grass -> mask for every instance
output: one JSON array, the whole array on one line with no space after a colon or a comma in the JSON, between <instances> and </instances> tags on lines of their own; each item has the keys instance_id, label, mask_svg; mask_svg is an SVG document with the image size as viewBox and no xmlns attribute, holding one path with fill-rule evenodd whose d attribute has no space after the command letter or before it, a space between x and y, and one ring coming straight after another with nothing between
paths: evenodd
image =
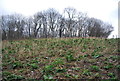
<instances>
[{"instance_id":1,"label":"grass","mask_svg":"<svg viewBox=\"0 0 120 81\"><path fill-rule=\"evenodd\" d=\"M2 63L3 69L3 78L4 80L21 79L93 79L97 78L102 79L115 79L119 78L117 76L118 72L115 71L120 71L120 66L118 62L120 58L118 55L119 54L118 50L118 41L120 41L120 39L114 39L94 38L50 38L48 39L31 39L27 40L7 41L3 41L2 51L3 59L3 65Z\"/></svg>"}]
</instances>

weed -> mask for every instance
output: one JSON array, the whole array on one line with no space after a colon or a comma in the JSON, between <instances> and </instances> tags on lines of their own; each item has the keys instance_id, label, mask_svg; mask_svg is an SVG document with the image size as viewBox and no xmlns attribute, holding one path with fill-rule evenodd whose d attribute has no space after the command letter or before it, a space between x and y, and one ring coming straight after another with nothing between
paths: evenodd
<instances>
[{"instance_id":1,"label":"weed","mask_svg":"<svg viewBox=\"0 0 120 81\"><path fill-rule=\"evenodd\" d=\"M116 50L119 52L120 52L120 49Z\"/></svg>"},{"instance_id":2,"label":"weed","mask_svg":"<svg viewBox=\"0 0 120 81\"><path fill-rule=\"evenodd\" d=\"M72 70L80 71L78 70L80 70L79 66L78 68L72 68Z\"/></svg>"},{"instance_id":3,"label":"weed","mask_svg":"<svg viewBox=\"0 0 120 81\"><path fill-rule=\"evenodd\" d=\"M116 67L120 72L120 65L117 65Z\"/></svg>"},{"instance_id":4,"label":"weed","mask_svg":"<svg viewBox=\"0 0 120 81\"><path fill-rule=\"evenodd\" d=\"M33 64L26 64L32 68L30 69L36 69L40 67L35 63L31 63Z\"/></svg>"},{"instance_id":5,"label":"weed","mask_svg":"<svg viewBox=\"0 0 120 81\"><path fill-rule=\"evenodd\" d=\"M23 68L23 64L21 62L17 61L13 63L12 66L13 69L18 68Z\"/></svg>"},{"instance_id":6,"label":"weed","mask_svg":"<svg viewBox=\"0 0 120 81\"><path fill-rule=\"evenodd\" d=\"M66 74L65 77L71 78L73 76L70 74Z\"/></svg>"},{"instance_id":7,"label":"weed","mask_svg":"<svg viewBox=\"0 0 120 81\"><path fill-rule=\"evenodd\" d=\"M99 50L97 47L92 53L92 55L95 55Z\"/></svg>"},{"instance_id":8,"label":"weed","mask_svg":"<svg viewBox=\"0 0 120 81\"><path fill-rule=\"evenodd\" d=\"M72 54L68 54L70 55L66 55L66 59L68 62L73 61L75 60Z\"/></svg>"},{"instance_id":9,"label":"weed","mask_svg":"<svg viewBox=\"0 0 120 81\"><path fill-rule=\"evenodd\" d=\"M72 75L74 76L72 77L77 79L79 76L77 75Z\"/></svg>"},{"instance_id":10,"label":"weed","mask_svg":"<svg viewBox=\"0 0 120 81\"><path fill-rule=\"evenodd\" d=\"M11 54L12 52L12 50L10 50L9 49L8 54Z\"/></svg>"},{"instance_id":11,"label":"weed","mask_svg":"<svg viewBox=\"0 0 120 81\"><path fill-rule=\"evenodd\" d=\"M85 57L83 55L78 55L80 56L77 58L81 59Z\"/></svg>"},{"instance_id":12,"label":"weed","mask_svg":"<svg viewBox=\"0 0 120 81\"><path fill-rule=\"evenodd\" d=\"M60 58L56 58L58 59L55 59L55 61L51 63L52 65L57 66L57 65L64 64L63 61L64 60Z\"/></svg>"},{"instance_id":13,"label":"weed","mask_svg":"<svg viewBox=\"0 0 120 81\"><path fill-rule=\"evenodd\" d=\"M19 75L15 75L9 72L5 71L3 71L3 80L7 81L20 80L25 79L23 76Z\"/></svg>"},{"instance_id":14,"label":"weed","mask_svg":"<svg viewBox=\"0 0 120 81\"><path fill-rule=\"evenodd\" d=\"M12 74L11 76L10 74L7 78L7 80L11 81L12 80L21 80L26 79L24 77L20 75L16 75Z\"/></svg>"},{"instance_id":15,"label":"weed","mask_svg":"<svg viewBox=\"0 0 120 81\"><path fill-rule=\"evenodd\" d=\"M56 69L56 73L61 73L66 72L66 69Z\"/></svg>"},{"instance_id":16,"label":"weed","mask_svg":"<svg viewBox=\"0 0 120 81\"><path fill-rule=\"evenodd\" d=\"M60 53L60 57L64 57L66 55L62 53L61 55Z\"/></svg>"},{"instance_id":17,"label":"weed","mask_svg":"<svg viewBox=\"0 0 120 81\"><path fill-rule=\"evenodd\" d=\"M109 58L113 60L113 61L118 59L118 56L110 56Z\"/></svg>"},{"instance_id":18,"label":"weed","mask_svg":"<svg viewBox=\"0 0 120 81\"><path fill-rule=\"evenodd\" d=\"M82 74L85 75L89 76L93 73L88 70L89 69L84 69Z\"/></svg>"},{"instance_id":19,"label":"weed","mask_svg":"<svg viewBox=\"0 0 120 81\"><path fill-rule=\"evenodd\" d=\"M88 46L84 44L83 47L85 50Z\"/></svg>"},{"instance_id":20,"label":"weed","mask_svg":"<svg viewBox=\"0 0 120 81\"><path fill-rule=\"evenodd\" d=\"M84 55L82 56L84 57L88 57L90 55L86 54Z\"/></svg>"},{"instance_id":21,"label":"weed","mask_svg":"<svg viewBox=\"0 0 120 81\"><path fill-rule=\"evenodd\" d=\"M107 70L114 67L112 66L114 65L107 65L103 67L103 68Z\"/></svg>"},{"instance_id":22,"label":"weed","mask_svg":"<svg viewBox=\"0 0 120 81\"><path fill-rule=\"evenodd\" d=\"M25 71L25 69L20 69L19 72L21 73Z\"/></svg>"},{"instance_id":23,"label":"weed","mask_svg":"<svg viewBox=\"0 0 120 81\"><path fill-rule=\"evenodd\" d=\"M43 77L45 80L48 79L53 79L53 76L51 75L43 75Z\"/></svg>"},{"instance_id":24,"label":"weed","mask_svg":"<svg viewBox=\"0 0 120 81\"><path fill-rule=\"evenodd\" d=\"M5 51L5 49L2 49L2 53L6 52Z\"/></svg>"},{"instance_id":25,"label":"weed","mask_svg":"<svg viewBox=\"0 0 120 81\"><path fill-rule=\"evenodd\" d=\"M96 78L100 78L100 74L99 73L95 73L94 77Z\"/></svg>"},{"instance_id":26,"label":"weed","mask_svg":"<svg viewBox=\"0 0 120 81\"><path fill-rule=\"evenodd\" d=\"M108 73L107 75L110 77L114 78L115 76L115 74L113 73Z\"/></svg>"},{"instance_id":27,"label":"weed","mask_svg":"<svg viewBox=\"0 0 120 81\"><path fill-rule=\"evenodd\" d=\"M44 67L44 71L46 74L50 74L51 71L52 73L54 66L55 65L47 65Z\"/></svg>"},{"instance_id":28,"label":"weed","mask_svg":"<svg viewBox=\"0 0 120 81\"><path fill-rule=\"evenodd\" d=\"M11 73L7 71L3 71L2 75L4 76L2 77L6 76L11 75Z\"/></svg>"},{"instance_id":29,"label":"weed","mask_svg":"<svg viewBox=\"0 0 120 81\"><path fill-rule=\"evenodd\" d=\"M102 56L101 54L96 54L92 55L94 58L98 58Z\"/></svg>"},{"instance_id":30,"label":"weed","mask_svg":"<svg viewBox=\"0 0 120 81\"><path fill-rule=\"evenodd\" d=\"M34 63L29 65L33 68L31 69L36 69L40 67L36 64Z\"/></svg>"},{"instance_id":31,"label":"weed","mask_svg":"<svg viewBox=\"0 0 120 81\"><path fill-rule=\"evenodd\" d=\"M81 52L84 52L82 53L86 52L86 49L82 49Z\"/></svg>"},{"instance_id":32,"label":"weed","mask_svg":"<svg viewBox=\"0 0 120 81\"><path fill-rule=\"evenodd\" d=\"M39 63L39 61L37 60L31 60L31 63Z\"/></svg>"},{"instance_id":33,"label":"weed","mask_svg":"<svg viewBox=\"0 0 120 81\"><path fill-rule=\"evenodd\" d=\"M50 54L54 54L54 50L49 49L51 50L49 50L48 48L47 52Z\"/></svg>"},{"instance_id":34,"label":"weed","mask_svg":"<svg viewBox=\"0 0 120 81\"><path fill-rule=\"evenodd\" d=\"M100 71L100 70L99 66L93 66L95 65L91 66L91 70L94 71Z\"/></svg>"}]
</instances>

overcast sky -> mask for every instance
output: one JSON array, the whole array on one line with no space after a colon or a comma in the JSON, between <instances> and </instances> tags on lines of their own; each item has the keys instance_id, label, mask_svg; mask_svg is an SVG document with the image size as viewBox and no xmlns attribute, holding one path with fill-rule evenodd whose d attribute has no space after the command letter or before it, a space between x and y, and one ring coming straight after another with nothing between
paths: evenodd
<instances>
[{"instance_id":1,"label":"overcast sky","mask_svg":"<svg viewBox=\"0 0 120 81\"><path fill-rule=\"evenodd\" d=\"M49 8L54 8L60 12L61 14L63 10L63 9L67 7L72 7L76 9L78 10L76 11L79 11L87 13L89 17L94 17L102 20L103 21L113 25L114 29L114 31L110 37L112 37L112 35L118 35L118 1L120 0L0 0L0 15L6 14L10 14L16 12L16 13L20 13L26 16L28 16L32 15L37 12L40 11L45 10Z\"/></svg>"}]
</instances>

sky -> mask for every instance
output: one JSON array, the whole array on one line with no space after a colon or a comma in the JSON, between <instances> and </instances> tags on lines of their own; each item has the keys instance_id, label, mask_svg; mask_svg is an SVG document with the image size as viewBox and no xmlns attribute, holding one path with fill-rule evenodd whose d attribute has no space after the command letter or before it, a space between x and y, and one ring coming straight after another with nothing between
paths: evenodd
<instances>
[{"instance_id":1,"label":"sky","mask_svg":"<svg viewBox=\"0 0 120 81\"><path fill-rule=\"evenodd\" d=\"M18 13L22 14L26 16L30 16L34 14L39 11L46 10L49 8L54 8L60 12L61 13L63 12L64 8L68 7L72 7L76 9L78 9L76 10L84 13L87 13L89 17L93 17L101 20L107 23L112 24L113 28L114 26L114 31L112 33L109 37L110 38L114 36L112 35L118 35L118 4L119 0L0 0L0 15L16 13Z\"/></svg>"}]
</instances>

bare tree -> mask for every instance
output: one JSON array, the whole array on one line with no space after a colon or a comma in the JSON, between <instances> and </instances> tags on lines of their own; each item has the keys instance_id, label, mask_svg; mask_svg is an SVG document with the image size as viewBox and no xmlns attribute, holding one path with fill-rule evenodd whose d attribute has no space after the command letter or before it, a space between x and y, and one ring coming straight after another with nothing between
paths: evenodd
<instances>
[{"instance_id":1,"label":"bare tree","mask_svg":"<svg viewBox=\"0 0 120 81\"><path fill-rule=\"evenodd\" d=\"M103 23L101 27L102 27L104 31L103 32L102 37L103 37L107 38L111 33L113 30L113 26L112 25L107 23Z\"/></svg>"},{"instance_id":2,"label":"bare tree","mask_svg":"<svg viewBox=\"0 0 120 81\"><path fill-rule=\"evenodd\" d=\"M15 15L16 18L17 16L15 23L14 27L15 26L16 27L15 31L16 33L16 37L17 39L22 38L24 37L24 33L23 35L25 24L25 18L21 15Z\"/></svg>"},{"instance_id":3,"label":"bare tree","mask_svg":"<svg viewBox=\"0 0 120 81\"><path fill-rule=\"evenodd\" d=\"M34 20L34 25L33 29L34 37L37 37L38 34L42 25L42 20L43 16L42 12L39 12L34 15L34 19L33 22Z\"/></svg>"},{"instance_id":4,"label":"bare tree","mask_svg":"<svg viewBox=\"0 0 120 81\"><path fill-rule=\"evenodd\" d=\"M53 37L57 36L54 34L57 32L55 32L57 28L57 26L58 20L60 15L59 12L52 8L51 8L46 11L47 15L47 20L48 30L49 28L48 33L51 34L52 38Z\"/></svg>"},{"instance_id":5,"label":"bare tree","mask_svg":"<svg viewBox=\"0 0 120 81\"><path fill-rule=\"evenodd\" d=\"M75 36L82 37L88 37L86 36L93 37L103 37L107 38L113 30L113 26L98 19L94 18L89 18L86 13L78 12L73 8L69 7L64 9L64 14L61 14L56 10L52 8L48 9L49 10L39 12L28 18L26 18L19 14L6 15L0 16L0 24L2 31L2 37L3 41L5 39L10 40L14 39L18 39L27 37L28 39L30 37L34 38L39 37L37 38L58 37L77 37Z\"/></svg>"},{"instance_id":6,"label":"bare tree","mask_svg":"<svg viewBox=\"0 0 120 81\"><path fill-rule=\"evenodd\" d=\"M24 37L25 37L29 38L34 37L33 31L34 27L33 29L34 25L33 17L31 16L27 18L26 17L25 22L24 33Z\"/></svg>"},{"instance_id":7,"label":"bare tree","mask_svg":"<svg viewBox=\"0 0 120 81\"><path fill-rule=\"evenodd\" d=\"M75 21L76 15L76 9L69 7L67 8L65 8L64 11L65 16L66 20L66 31L69 37L72 37L73 33L72 31L76 23Z\"/></svg>"},{"instance_id":8,"label":"bare tree","mask_svg":"<svg viewBox=\"0 0 120 81\"><path fill-rule=\"evenodd\" d=\"M15 16L16 15L7 15L7 22L6 20L7 24L6 22L7 34L7 39L11 40L16 38L16 32L15 32L17 28L16 25L17 20Z\"/></svg>"},{"instance_id":9,"label":"bare tree","mask_svg":"<svg viewBox=\"0 0 120 81\"><path fill-rule=\"evenodd\" d=\"M65 29L65 18L63 17L61 16L63 15L59 16L59 19L57 24L58 26L58 36L61 38L63 36Z\"/></svg>"},{"instance_id":10,"label":"bare tree","mask_svg":"<svg viewBox=\"0 0 120 81\"><path fill-rule=\"evenodd\" d=\"M17 39L22 38L23 34L24 26L24 18L23 20L22 15L14 14L12 15L6 15L1 17L2 19L1 25L3 33L2 32L3 38L4 39L8 39L12 40L13 39Z\"/></svg>"},{"instance_id":11,"label":"bare tree","mask_svg":"<svg viewBox=\"0 0 120 81\"><path fill-rule=\"evenodd\" d=\"M81 37L86 36L87 28L87 18L88 20L87 14L80 12L78 12L77 19L77 25L78 33L78 37Z\"/></svg>"},{"instance_id":12,"label":"bare tree","mask_svg":"<svg viewBox=\"0 0 120 81\"><path fill-rule=\"evenodd\" d=\"M88 31L89 31L88 35L92 37L94 36L95 37L103 37L107 38L113 30L113 29L112 25L106 24L100 20L99 19L91 18L88 20L88 25L89 23L88 27Z\"/></svg>"},{"instance_id":13,"label":"bare tree","mask_svg":"<svg viewBox=\"0 0 120 81\"><path fill-rule=\"evenodd\" d=\"M7 16L2 16L0 17L1 23L2 35L2 40L8 39L7 38Z\"/></svg>"},{"instance_id":14,"label":"bare tree","mask_svg":"<svg viewBox=\"0 0 120 81\"><path fill-rule=\"evenodd\" d=\"M47 19L46 12L43 12L42 21L43 26L42 29L42 36L40 37L47 38L48 34L47 29L48 28L47 25Z\"/></svg>"}]
</instances>

